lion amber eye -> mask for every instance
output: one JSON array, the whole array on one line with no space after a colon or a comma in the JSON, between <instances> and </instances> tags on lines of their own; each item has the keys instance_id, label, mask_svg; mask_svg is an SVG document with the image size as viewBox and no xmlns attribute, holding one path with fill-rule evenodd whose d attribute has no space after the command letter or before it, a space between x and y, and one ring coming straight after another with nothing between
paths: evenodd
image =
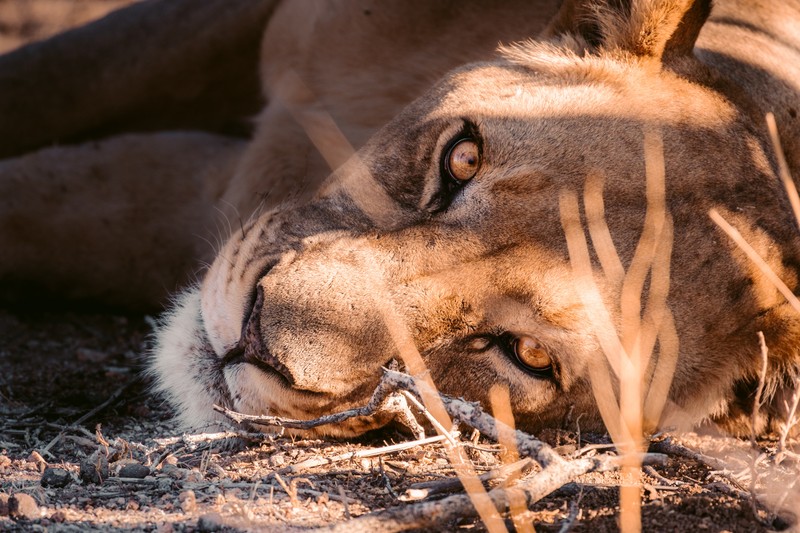
<instances>
[{"instance_id":1,"label":"lion amber eye","mask_svg":"<svg viewBox=\"0 0 800 533\"><path fill-rule=\"evenodd\" d=\"M449 176L458 181L464 182L473 178L477 172L480 166L480 150L478 145L473 139L462 139L452 146L447 154L446 166Z\"/></svg>"},{"instance_id":2,"label":"lion amber eye","mask_svg":"<svg viewBox=\"0 0 800 533\"><path fill-rule=\"evenodd\" d=\"M552 360L548 354L533 337L525 336L521 336L514 340L513 345L515 355L519 362L526 367L532 370L542 371L550 368L552 364Z\"/></svg>"}]
</instances>

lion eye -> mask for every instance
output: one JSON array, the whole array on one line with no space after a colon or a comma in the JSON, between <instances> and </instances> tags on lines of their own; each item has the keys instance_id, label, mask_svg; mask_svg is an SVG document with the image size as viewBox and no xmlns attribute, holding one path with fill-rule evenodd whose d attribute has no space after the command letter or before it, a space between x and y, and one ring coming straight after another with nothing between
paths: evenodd
<instances>
[{"instance_id":1,"label":"lion eye","mask_svg":"<svg viewBox=\"0 0 800 533\"><path fill-rule=\"evenodd\" d=\"M520 364L525 368L535 372L540 372L549 370L552 366L552 362L551 358L545 349L540 345L536 339L528 336L520 336L512 341L512 345L515 357Z\"/></svg>"},{"instance_id":2,"label":"lion eye","mask_svg":"<svg viewBox=\"0 0 800 533\"><path fill-rule=\"evenodd\" d=\"M449 176L458 182L465 182L471 179L476 175L481 163L480 148L474 139L466 138L458 141L451 147L447 153L445 161L445 168Z\"/></svg>"}]
</instances>

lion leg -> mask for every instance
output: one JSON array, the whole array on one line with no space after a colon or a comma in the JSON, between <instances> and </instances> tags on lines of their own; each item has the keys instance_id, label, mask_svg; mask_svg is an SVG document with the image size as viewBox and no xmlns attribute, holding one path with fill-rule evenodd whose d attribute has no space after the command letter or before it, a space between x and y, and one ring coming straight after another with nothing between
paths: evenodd
<instances>
[{"instance_id":1,"label":"lion leg","mask_svg":"<svg viewBox=\"0 0 800 533\"><path fill-rule=\"evenodd\" d=\"M11 157L58 142L77 142L131 131L200 130L239 135L249 135L247 119L261 108L258 77L259 41L278 0L159 0L136 3L89 24L0 56L0 157Z\"/></svg>"},{"instance_id":2,"label":"lion leg","mask_svg":"<svg viewBox=\"0 0 800 533\"><path fill-rule=\"evenodd\" d=\"M114 137L107 140L66 147L53 147L0 163L0 293L6 299L18 300L33 288L71 299L99 301L129 308L152 308L197 272L198 262L214 257L215 240L225 238L230 229L220 227L215 208L244 146L242 141L205 133L158 133Z\"/></svg>"}]
</instances>

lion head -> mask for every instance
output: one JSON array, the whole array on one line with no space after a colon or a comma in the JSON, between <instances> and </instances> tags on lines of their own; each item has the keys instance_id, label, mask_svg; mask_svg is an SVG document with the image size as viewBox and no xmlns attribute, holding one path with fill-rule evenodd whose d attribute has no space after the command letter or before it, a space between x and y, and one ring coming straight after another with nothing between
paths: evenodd
<instances>
[{"instance_id":1,"label":"lion head","mask_svg":"<svg viewBox=\"0 0 800 533\"><path fill-rule=\"evenodd\" d=\"M707 418L734 423L759 374L760 351L756 332L764 332L776 389L796 367L800 322L780 294L710 220L708 210L715 209L733 223L791 289L796 289L799 243L774 166L764 127L754 125L758 115L738 104L728 79L692 53L709 8L709 2L637 1L590 6L570 1L551 25L548 39L506 46L494 61L467 65L449 74L382 129L327 180L312 201L263 214L232 235L199 285L180 296L160 331L153 364L160 386L175 404L184 423L193 427L215 422L214 402L245 412L310 418L366 403L378 381L383 367L402 353L397 343L407 332L440 392L486 403L492 386L507 386L518 426L528 430L562 425L581 416L581 427L602 428L598 396L616 394L617 378L605 344L612 337L632 351L648 343L652 353L641 373L644 390L662 390L667 410L654 409L654 423L678 416L692 424ZM386 422L380 417L320 430L336 434L356 434ZM632 316L650 336L625 331ZM581 245L590 268L588 278L578 268ZM598 382L598 367L613 378Z\"/></svg>"}]
</instances>

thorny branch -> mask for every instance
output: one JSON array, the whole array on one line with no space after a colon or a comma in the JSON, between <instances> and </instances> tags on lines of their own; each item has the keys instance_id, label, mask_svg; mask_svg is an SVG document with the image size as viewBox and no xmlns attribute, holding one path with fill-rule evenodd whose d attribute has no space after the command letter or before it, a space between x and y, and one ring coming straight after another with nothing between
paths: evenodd
<instances>
[{"instance_id":1,"label":"thorny branch","mask_svg":"<svg viewBox=\"0 0 800 533\"><path fill-rule=\"evenodd\" d=\"M390 414L397 418L409 428L418 439L424 437L424 431L411 413L404 397L397 392L399 390L392 381L384 378L379 383L368 403L364 406L324 416L310 420L299 420L267 415L251 415L240 413L218 405L213 406L214 410L223 414L235 422L239 423L246 422L277 427L308 430L324 425L340 423L356 417L366 417L379 414ZM387 375L393 371L386 370Z\"/></svg>"},{"instance_id":2,"label":"thorny branch","mask_svg":"<svg viewBox=\"0 0 800 533\"><path fill-rule=\"evenodd\" d=\"M336 413L311 420L297 420L265 415L247 415L218 406L213 407L236 422L247 422L296 429L309 429L332 423L339 423L354 417L372 416L384 412L381 409L386 399L398 395L398 391L407 391L419 397L422 390L426 385L418 383L412 376L391 370L384 370L384 374L371 399L365 406ZM449 397L435 392L441 399L449 415L453 418L477 430L492 440L497 440L499 422L481 408L479 404ZM567 462L547 444L517 429L513 433L520 456L532 458L544 468L553 465L562 465Z\"/></svg>"}]
</instances>

